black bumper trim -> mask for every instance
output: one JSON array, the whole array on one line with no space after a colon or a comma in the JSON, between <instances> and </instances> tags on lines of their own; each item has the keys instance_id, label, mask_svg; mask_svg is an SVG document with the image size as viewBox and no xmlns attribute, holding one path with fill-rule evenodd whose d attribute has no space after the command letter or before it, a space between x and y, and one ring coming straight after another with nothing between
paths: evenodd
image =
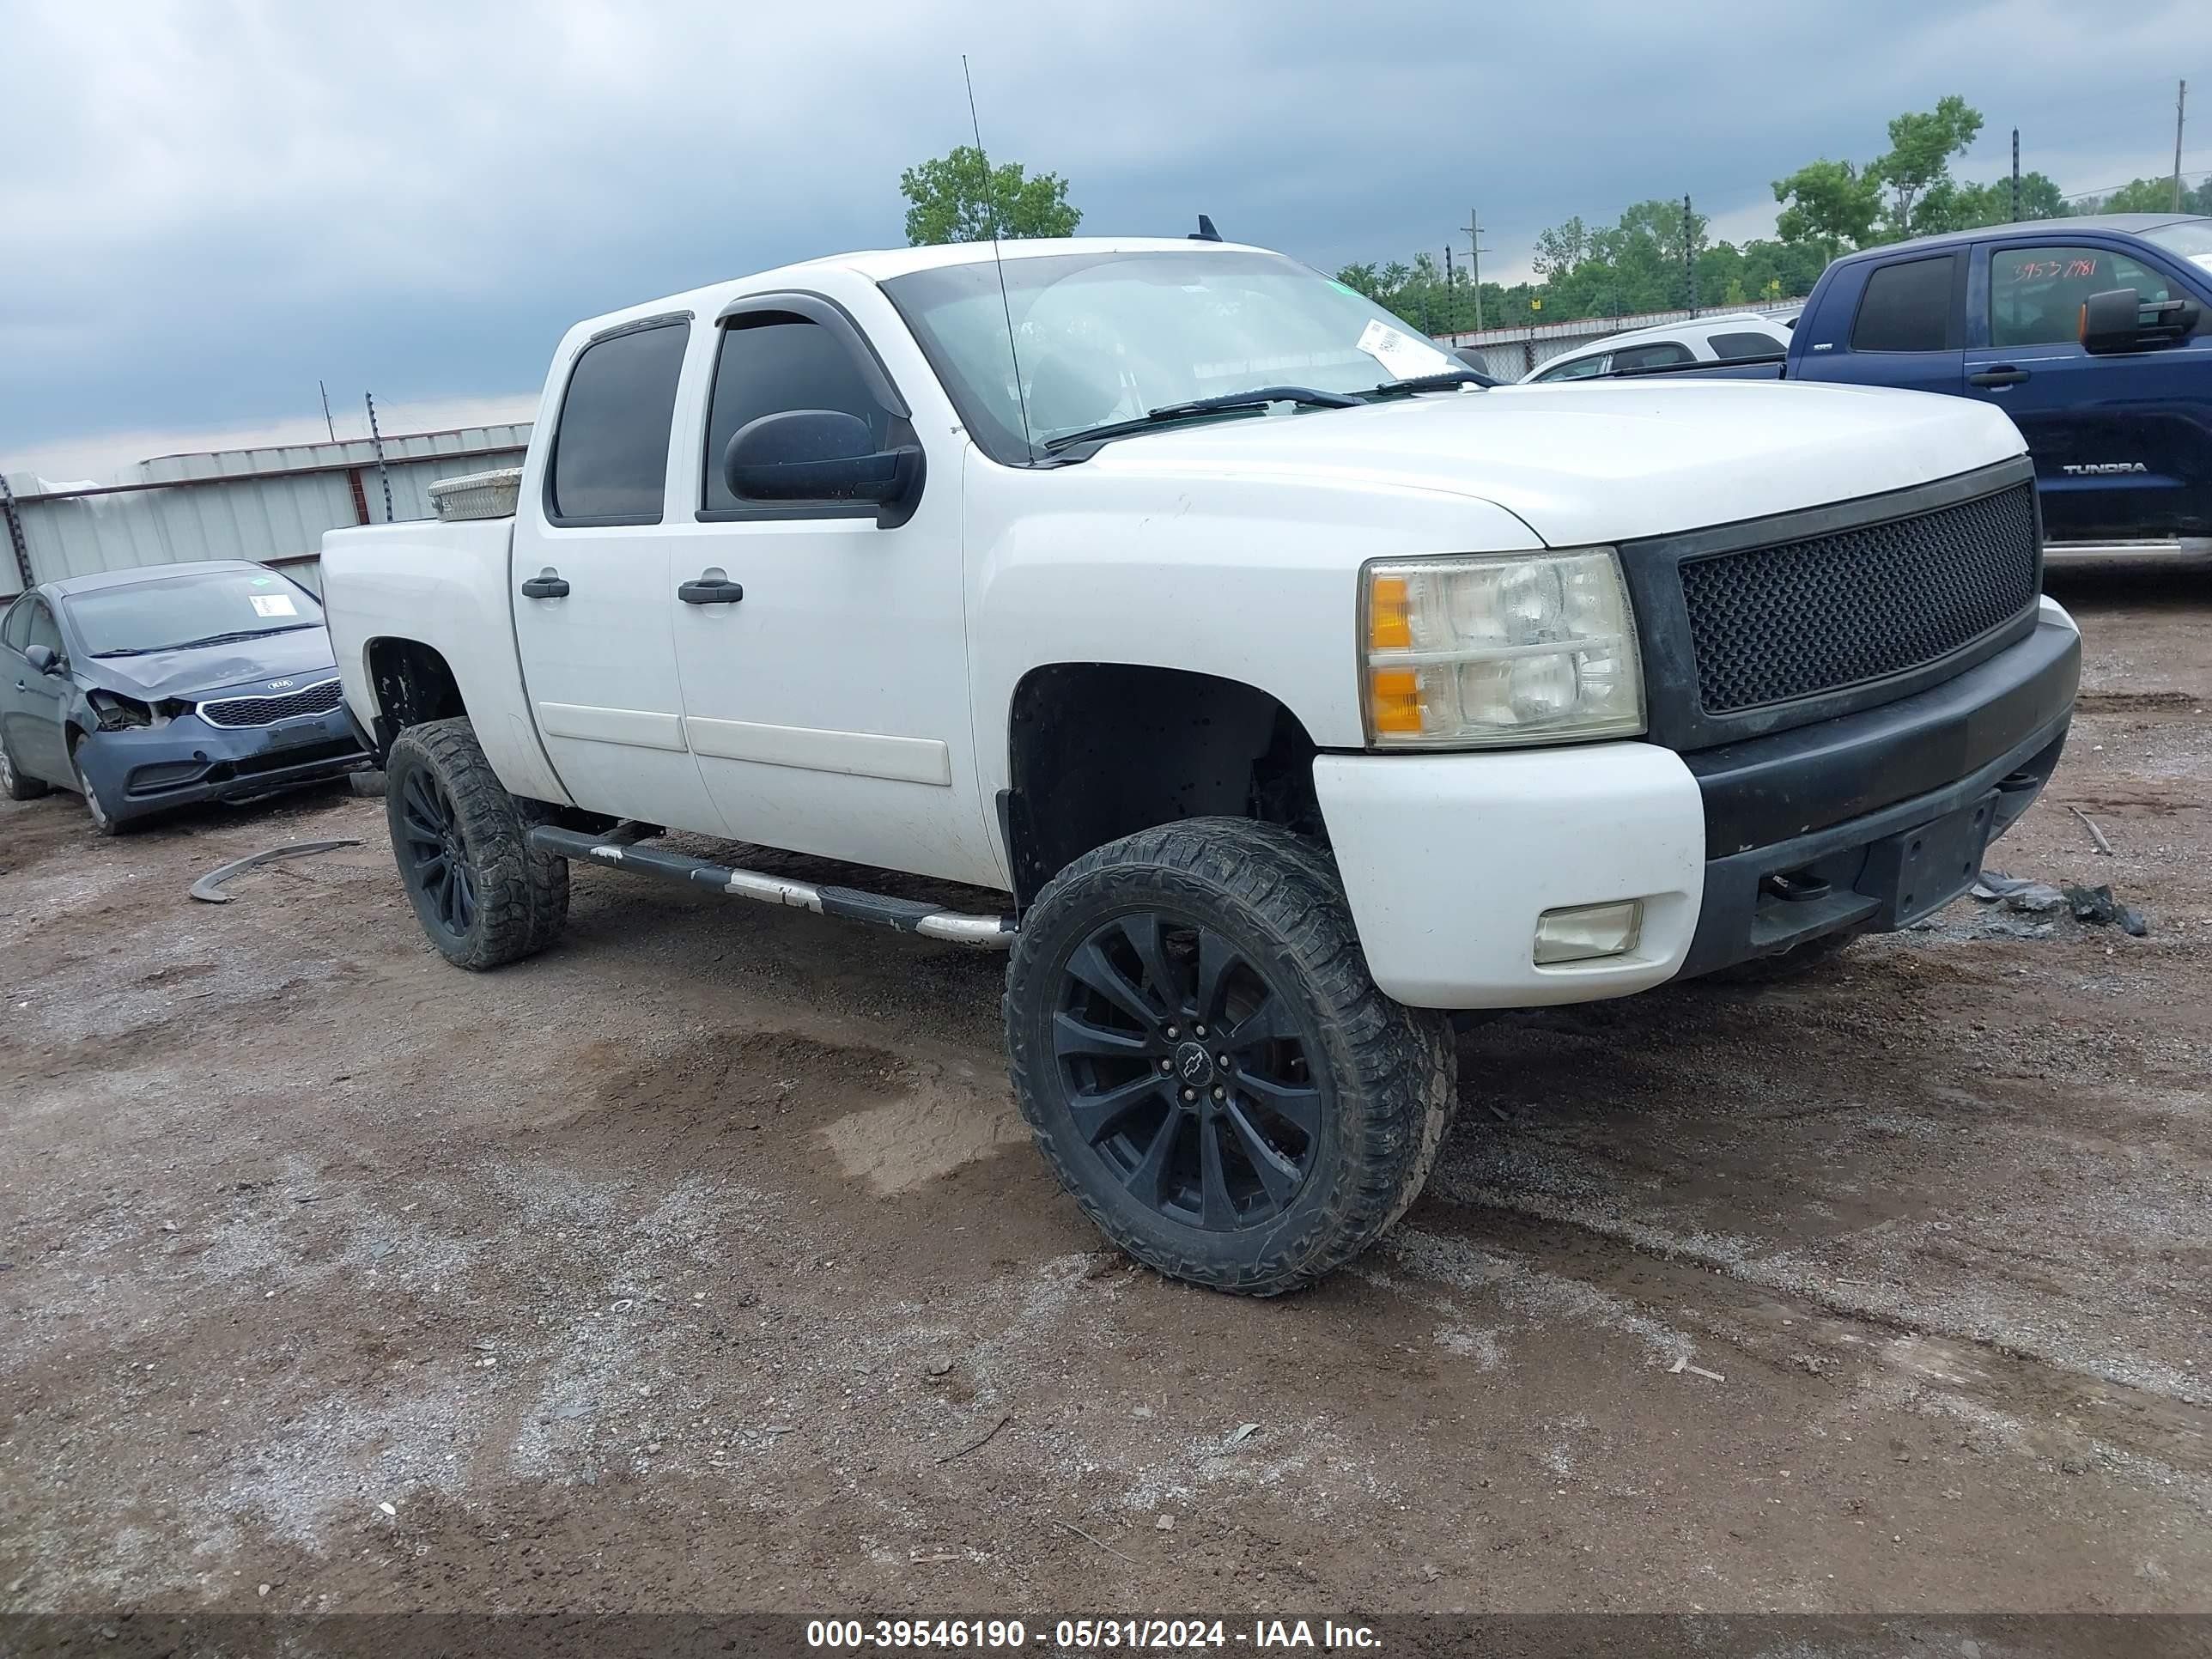
<instances>
[{"instance_id":1,"label":"black bumper trim","mask_svg":"<svg viewBox=\"0 0 2212 1659\"><path fill-rule=\"evenodd\" d=\"M1776 734L1681 756L1703 793L1709 860L1721 860L1797 841L1826 828L1864 818L1902 802L1913 807L1986 770L2002 757L2033 755L2052 734L2063 735L2080 680L2080 635L2063 623L2041 623L2027 638L1938 686L1871 709ZM1999 765L1990 783L2013 768ZM1925 817L1947 809L1932 805Z\"/></svg>"},{"instance_id":2,"label":"black bumper trim","mask_svg":"<svg viewBox=\"0 0 2212 1659\"><path fill-rule=\"evenodd\" d=\"M1841 931L1884 931L1903 926L1963 891L1978 869L1979 849L2007 830L2038 797L2058 763L2070 720L2070 703L2006 749L1941 787L1820 830L1707 861L1698 926L1678 978L1690 978ZM1914 896L1904 890L1919 881L1900 866L1903 841L1917 854L1920 828L1943 829L1941 821L1973 813L1969 870L1952 870L1947 884ZM1769 878L1784 874L1826 887L1817 896L1791 900L1780 896Z\"/></svg>"}]
</instances>

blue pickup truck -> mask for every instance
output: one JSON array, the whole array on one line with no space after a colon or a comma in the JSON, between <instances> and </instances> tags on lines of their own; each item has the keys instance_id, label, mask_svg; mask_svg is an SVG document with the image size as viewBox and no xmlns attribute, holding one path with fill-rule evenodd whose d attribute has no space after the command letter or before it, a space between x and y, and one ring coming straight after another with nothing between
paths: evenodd
<instances>
[{"instance_id":1,"label":"blue pickup truck","mask_svg":"<svg viewBox=\"0 0 2212 1659\"><path fill-rule=\"evenodd\" d=\"M1650 371L1717 378L1777 378L1899 387L1975 398L2005 410L2022 431L2033 457L2049 557L2212 553L2212 218L2136 213L2008 224L1911 240L1848 255L1829 265L1808 300L1782 361Z\"/></svg>"}]
</instances>

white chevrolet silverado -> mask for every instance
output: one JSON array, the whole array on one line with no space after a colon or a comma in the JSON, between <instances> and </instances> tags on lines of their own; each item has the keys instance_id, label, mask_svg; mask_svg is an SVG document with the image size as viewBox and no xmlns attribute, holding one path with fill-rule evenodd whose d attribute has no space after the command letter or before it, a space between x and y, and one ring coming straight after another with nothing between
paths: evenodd
<instances>
[{"instance_id":1,"label":"white chevrolet silverado","mask_svg":"<svg viewBox=\"0 0 2212 1659\"><path fill-rule=\"evenodd\" d=\"M829 258L705 288L578 325L556 353L511 516L335 531L324 542L325 595L348 705L384 763L398 872L430 941L458 965L485 969L544 949L562 927L574 860L1012 953L1003 1004L1015 1094L1059 1177L1115 1244L1169 1273L1232 1291L1274 1293L1318 1278L1387 1229L1419 1192L1457 1095L1449 1012L1615 998L1689 975L1814 961L1861 932L1899 928L1959 895L2057 763L2078 679L2078 632L2041 589L2039 521L2021 437L2002 412L1955 398L1833 386L1674 381L1492 389L1352 291L1271 252L1201 241L1073 240L926 248ZM650 843L669 828L998 890L1010 900L975 914L682 855Z\"/></svg>"}]
</instances>

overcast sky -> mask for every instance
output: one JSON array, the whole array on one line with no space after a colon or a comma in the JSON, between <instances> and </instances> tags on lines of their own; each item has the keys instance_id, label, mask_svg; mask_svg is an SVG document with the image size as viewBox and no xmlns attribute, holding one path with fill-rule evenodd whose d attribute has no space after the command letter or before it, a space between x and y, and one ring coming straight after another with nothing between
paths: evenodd
<instances>
[{"instance_id":1,"label":"overcast sky","mask_svg":"<svg viewBox=\"0 0 2212 1659\"><path fill-rule=\"evenodd\" d=\"M1505 5L1125 0L1058 6L861 0L813 6L548 0L526 4L10 3L0 91L0 465L61 478L102 476L152 453L319 431L317 378L327 380L341 435L359 432L364 387L406 428L525 413L558 334L580 316L794 258L902 242L900 169L969 140L958 56L970 54L988 149L1068 179L1087 232L1181 234L1205 210L1230 237L1276 246L1322 267L1440 251L1480 204L1492 273L1523 275L1536 232L1571 215L1608 222L1633 200L1688 192L1731 240L1771 232L1770 180L1820 155L1863 161L1884 149L1887 118L1959 91L1989 122L1964 175L1999 176L2013 124L2022 127L2023 162L2081 191L2171 168L2175 76L2190 76L2201 100L2184 170L2212 168L2212 49L2199 0L2143 0L2127 8L1881 0L1698 8L1627 0Z\"/></svg>"}]
</instances>

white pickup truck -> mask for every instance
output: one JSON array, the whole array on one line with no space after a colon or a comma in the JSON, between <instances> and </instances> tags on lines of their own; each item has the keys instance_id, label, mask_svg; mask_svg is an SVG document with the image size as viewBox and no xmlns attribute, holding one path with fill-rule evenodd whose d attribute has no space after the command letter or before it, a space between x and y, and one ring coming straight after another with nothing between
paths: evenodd
<instances>
[{"instance_id":1,"label":"white pickup truck","mask_svg":"<svg viewBox=\"0 0 2212 1659\"><path fill-rule=\"evenodd\" d=\"M1457 1094L1450 1012L1613 998L1719 969L1817 959L1859 932L1898 928L1959 895L2057 763L2078 680L2079 634L2040 589L2039 522L2021 437L2002 412L1955 398L1830 386L1676 381L1492 389L1352 290L1266 250L1194 241L1083 240L926 248L830 258L698 289L578 325L555 354L511 517L337 530L324 542L325 597L348 705L385 763L398 867L428 939L456 964L486 969L544 948L562 927L574 860L1012 952L1003 1001L1014 1092L1060 1178L1114 1243L1169 1274L1267 1294L1318 1278L1382 1233L1419 1191ZM652 845L665 828L938 878L1010 896L972 913L720 864Z\"/></svg>"}]
</instances>

